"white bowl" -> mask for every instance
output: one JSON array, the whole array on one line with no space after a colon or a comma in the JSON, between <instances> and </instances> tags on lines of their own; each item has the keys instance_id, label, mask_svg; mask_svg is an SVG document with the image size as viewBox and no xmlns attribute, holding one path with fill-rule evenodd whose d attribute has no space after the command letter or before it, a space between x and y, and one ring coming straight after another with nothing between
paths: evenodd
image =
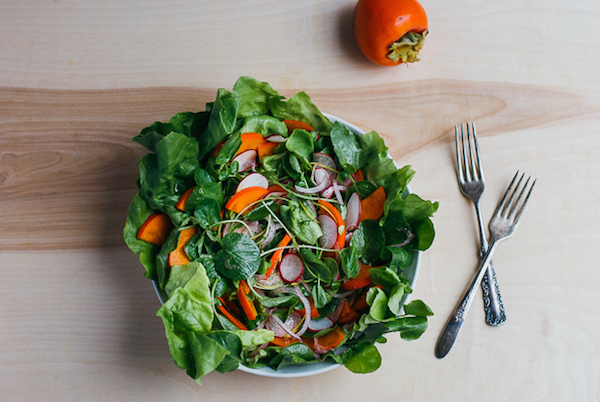
<instances>
[{"instance_id":1,"label":"white bowl","mask_svg":"<svg viewBox=\"0 0 600 402\"><path fill-rule=\"evenodd\" d=\"M278 370L275 370L269 367L257 368L250 368L240 364L238 370L255 375L276 378L294 378L310 376L321 374L336 369L342 365L331 361L325 361L312 364L302 365L295 365L286 366ZM412 254L412 264L401 273L410 283L413 290L416 282L421 259L422 251L418 251ZM364 131L352 124L330 114L323 113L327 118L333 122L340 122L357 134L364 135ZM153 281L154 288L161 303L163 303L167 298L165 293L159 289L155 281ZM402 299L402 304L407 304L410 294L405 294ZM408 186L405 193L410 193Z\"/></svg>"}]
</instances>

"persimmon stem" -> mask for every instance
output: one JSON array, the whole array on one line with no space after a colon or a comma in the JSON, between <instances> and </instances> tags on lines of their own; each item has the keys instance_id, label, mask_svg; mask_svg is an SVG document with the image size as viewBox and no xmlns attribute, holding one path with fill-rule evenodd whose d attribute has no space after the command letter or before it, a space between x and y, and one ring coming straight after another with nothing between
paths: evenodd
<instances>
[{"instance_id":1,"label":"persimmon stem","mask_svg":"<svg viewBox=\"0 0 600 402\"><path fill-rule=\"evenodd\" d=\"M388 58L395 62L400 61L404 63L409 63L419 61L418 55L423 46L425 37L428 33L428 30L424 30L422 33L412 32L408 32L399 39L391 44L389 48Z\"/></svg>"}]
</instances>

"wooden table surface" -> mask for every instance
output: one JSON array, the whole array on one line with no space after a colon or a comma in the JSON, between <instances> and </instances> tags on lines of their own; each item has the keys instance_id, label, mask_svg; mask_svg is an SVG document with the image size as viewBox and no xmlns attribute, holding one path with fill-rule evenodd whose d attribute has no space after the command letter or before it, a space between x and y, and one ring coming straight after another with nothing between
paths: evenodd
<instances>
[{"instance_id":1,"label":"wooden table surface","mask_svg":"<svg viewBox=\"0 0 600 402\"><path fill-rule=\"evenodd\" d=\"M267 399L302 401L410 400L415 401L587 401L600 400L600 275L598 266L600 179L600 3L596 0L553 1L539 0L423 0L431 28L418 64L384 69L370 63L359 52L352 35L353 0L173 1L1 1L0 13L0 401L167 401L262 401ZM383 136L399 165L410 164L418 172L410 187L421 196L441 202L434 219L437 233L433 247L424 254L413 297L426 301L435 312L426 333L418 341L406 342L393 335L381 349L384 364L375 374L358 375L341 368L316 377L276 380L239 372L207 375L199 387L171 362L161 320L155 314L160 305L138 259L125 247L121 235L129 202L136 190L137 160L145 151L131 140L144 126L180 111L198 110L214 98L217 87L230 88L241 74L269 82L286 97L305 89L321 109ZM500 246L494 259L508 318L503 327L488 327L484 321L481 297L477 297L456 345L447 357L438 361L433 353L437 337L477 266L477 236L474 209L458 190L453 157L453 125L471 119L477 123L487 182L481 208L488 219L501 193L517 168L539 179L516 234Z\"/></svg>"}]
</instances>

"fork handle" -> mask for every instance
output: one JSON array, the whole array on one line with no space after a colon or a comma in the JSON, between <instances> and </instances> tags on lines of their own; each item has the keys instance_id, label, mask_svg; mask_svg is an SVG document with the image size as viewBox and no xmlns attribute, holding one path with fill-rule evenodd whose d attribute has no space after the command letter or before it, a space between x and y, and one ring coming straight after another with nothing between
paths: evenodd
<instances>
[{"instance_id":1,"label":"fork handle","mask_svg":"<svg viewBox=\"0 0 600 402\"><path fill-rule=\"evenodd\" d=\"M506 319L505 311L494 267L491 259L481 282L484 304L485 318L487 324L491 326L499 326L505 323ZM487 239L479 202L475 202L475 207L479 226L480 242L481 247L480 252L481 259L483 258L488 248Z\"/></svg>"},{"instance_id":2,"label":"fork handle","mask_svg":"<svg viewBox=\"0 0 600 402\"><path fill-rule=\"evenodd\" d=\"M438 340L435 351L435 357L440 358L445 357L452 347L458 335L475 296L478 287L479 287L494 252L498 244L498 241L493 241L482 260L480 265L470 284L465 291L460 301L442 331Z\"/></svg>"}]
</instances>

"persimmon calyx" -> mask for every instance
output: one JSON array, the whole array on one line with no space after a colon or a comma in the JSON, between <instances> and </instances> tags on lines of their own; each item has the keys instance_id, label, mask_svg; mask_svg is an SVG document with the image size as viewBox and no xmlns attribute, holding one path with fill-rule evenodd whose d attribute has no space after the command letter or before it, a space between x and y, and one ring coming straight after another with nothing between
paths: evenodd
<instances>
[{"instance_id":1,"label":"persimmon calyx","mask_svg":"<svg viewBox=\"0 0 600 402\"><path fill-rule=\"evenodd\" d=\"M425 30L421 33L413 32L408 32L399 39L391 44L389 48L388 58L395 62L401 61L404 63L410 63L419 61L418 55L423 46L425 38L429 30Z\"/></svg>"}]
</instances>

